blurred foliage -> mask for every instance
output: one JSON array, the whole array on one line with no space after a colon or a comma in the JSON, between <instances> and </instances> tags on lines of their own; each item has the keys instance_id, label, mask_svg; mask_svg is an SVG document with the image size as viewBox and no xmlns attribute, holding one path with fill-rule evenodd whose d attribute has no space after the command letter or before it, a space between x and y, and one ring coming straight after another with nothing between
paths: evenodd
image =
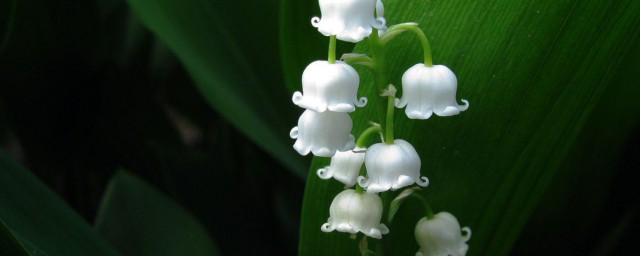
<instances>
[{"instance_id":1,"label":"blurred foliage","mask_svg":"<svg viewBox=\"0 0 640 256\"><path fill-rule=\"evenodd\" d=\"M165 193L197 218L216 243L221 254L249 255L270 252L277 254L294 254L296 250L303 182L301 175L305 168L295 170L272 157L227 121L201 93L173 51L146 29L124 1L88 1L70 0L52 1L19 1L11 35L6 48L0 57L0 123L6 132L1 144L13 157L31 170L89 222L93 222L108 182L119 168L126 168ZM256 60L270 58L268 67L255 68L259 80L283 100L279 121L283 126L295 123L294 109L289 107L289 96L283 84L278 49L278 25L262 30L264 42L273 42L274 51L264 51L252 46L251 51L264 53L251 58ZM268 10L256 10L255 18L269 20L277 24L277 3ZM276 133L283 145L288 128ZM303 168L303 158L296 157L291 159ZM274 120L267 120L266 129L273 129ZM10 229L17 224L4 219ZM247 38L232 38L232 43ZM224 115L237 115L232 110ZM227 84L234 87L244 88L237 84ZM295 152L282 152L293 156Z\"/></svg>"},{"instance_id":2,"label":"blurred foliage","mask_svg":"<svg viewBox=\"0 0 640 256\"><path fill-rule=\"evenodd\" d=\"M320 232L320 226L328 216L328 206L342 186L333 181L321 181L313 173L329 159L316 158L309 170L307 159L296 155L287 136L301 110L290 102L291 91L300 90L300 76L306 64L326 56L327 39L310 26L311 17L320 15L316 0L221 1L217 0L154 1L11 0L0 2L0 144L6 151L0 151L0 254L26 252L51 255L135 254L125 235L137 234L141 251L151 252L173 242L198 242L189 239L164 242L167 236L196 229L206 253L216 249L223 255L293 254L357 255L357 243L344 234ZM639 107L633 102L639 93L640 48L640 3L632 0L544 1L448 1L384 0L388 24L409 21L419 22L431 41L435 62L450 66L460 81L458 97L469 99L472 108L458 116L409 122L399 109L396 116L397 137L411 141L423 158L423 172L433 183L423 191L437 211L448 210L473 229L470 255L540 255L617 255L639 246L632 240L637 229L638 190L631 177L637 168ZM411 232L420 207L404 203L382 242L368 240L372 248L384 248L388 255L412 255L418 249ZM422 57L416 38L403 34L392 42L388 52L393 84L398 84L403 71ZM370 98L370 105L354 113L354 134L358 134L378 109L369 70L359 68L363 86L360 94ZM366 42L356 45L339 42L338 53L367 52ZM307 169L311 172L306 189L304 215L300 212ZM127 225L131 220L144 218L136 225ZM190 224L176 230L182 221Z\"/></svg>"},{"instance_id":3,"label":"blurred foliage","mask_svg":"<svg viewBox=\"0 0 640 256\"><path fill-rule=\"evenodd\" d=\"M26 250L15 237L13 233L9 229L0 218L0 251L8 255L22 256L23 255L29 255Z\"/></svg>"},{"instance_id":4,"label":"blurred foliage","mask_svg":"<svg viewBox=\"0 0 640 256\"><path fill-rule=\"evenodd\" d=\"M9 228L3 230L10 229L20 243L26 248L30 255L117 255L115 251L94 231L92 227L31 173L12 159L5 151L0 149L0 220Z\"/></svg>"},{"instance_id":5,"label":"blurred foliage","mask_svg":"<svg viewBox=\"0 0 640 256\"><path fill-rule=\"evenodd\" d=\"M191 215L170 199L142 180L124 171L119 171L110 182L105 194L99 214L96 220L96 229L102 235L115 247L122 253L126 255L179 255L186 252L190 255L219 255L216 247L207 233L199 223Z\"/></svg>"}]
</instances>

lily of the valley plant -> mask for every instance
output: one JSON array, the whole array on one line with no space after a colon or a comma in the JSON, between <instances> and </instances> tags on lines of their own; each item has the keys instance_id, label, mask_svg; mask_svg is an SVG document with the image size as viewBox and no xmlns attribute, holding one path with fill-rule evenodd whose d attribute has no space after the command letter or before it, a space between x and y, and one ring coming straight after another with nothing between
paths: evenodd
<instances>
[{"instance_id":1,"label":"lily of the valley plant","mask_svg":"<svg viewBox=\"0 0 640 256\"><path fill-rule=\"evenodd\" d=\"M464 99L460 105L456 99L457 81L455 74L445 65L433 65L430 46L426 36L416 23L404 23L387 27L382 0L319 0L321 16L312 18L311 23L322 34L329 37L328 60L317 60L308 65L302 75L302 92L294 92L292 99L294 104L305 109L298 121L298 125L291 130L290 135L295 140L294 149L302 155L312 154L322 157L331 157L331 165L317 170L317 175L324 180L334 179L343 184L345 189L336 195L330 207L328 221L319 228L324 232L336 231L350 233L353 238L358 233L378 239L391 231L381 222L384 205L379 194L404 188L415 184L421 187L428 187L429 179L421 173L421 158L411 143L402 139L395 139L393 119L395 108L404 108L408 119L428 119L434 114L440 116L452 116L468 109L470 103ZM417 186L406 190L395 201L402 202L411 193L425 205L425 217L419 220L415 230L415 236L419 247L417 255L430 256L465 255L468 249L466 243L472 232L468 227L461 229L457 219L451 213L443 212L434 215L426 199L417 193ZM412 32L420 39L424 54L424 61L409 68L402 77L402 97L396 99L396 87L390 83L384 54L386 45L396 36L405 32ZM351 133L353 122L349 114L359 108L366 106L368 98L358 96L358 89L363 86L376 86L381 94L368 100L379 100L387 104L385 114L368 117L372 125L356 138ZM356 43L363 40L369 40L370 56L363 54L344 54L342 60L336 60L336 39ZM375 84L360 84L359 75L351 65L360 64L372 69L375 75ZM367 145L368 138L378 134L382 140L378 143ZM400 204L392 204L390 211L395 213ZM385 116L384 120L376 120L377 116Z\"/></svg>"}]
</instances>

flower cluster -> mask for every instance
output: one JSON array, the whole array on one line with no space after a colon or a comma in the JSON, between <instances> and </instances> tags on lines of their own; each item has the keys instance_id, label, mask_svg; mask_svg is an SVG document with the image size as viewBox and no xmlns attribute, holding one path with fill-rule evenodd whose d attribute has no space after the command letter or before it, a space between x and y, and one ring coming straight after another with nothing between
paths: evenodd
<instances>
[{"instance_id":1,"label":"flower cluster","mask_svg":"<svg viewBox=\"0 0 640 256\"><path fill-rule=\"evenodd\" d=\"M416 23L405 23L390 27L386 26L383 3L379 0L319 0L321 16L312 18L312 24L322 34L330 38L328 60L317 60L308 65L302 75L302 91L296 91L291 98L294 104L305 109L298 121L298 125L291 130L290 137L296 140L293 147L301 155L311 154L322 157L331 157L330 165L317 170L317 175L322 179L334 179L344 184L345 189L334 198L329 209L329 219L320 227L323 232L339 231L354 234L359 232L369 237L380 239L390 231L381 221L384 210L379 193L396 190L415 184L422 187L428 186L429 179L421 174L421 159L415 148L408 141L393 138L393 109L406 107L405 112L409 119L428 119L434 114L441 116L452 116L468 109L469 103L465 99L460 106L456 100L457 82L455 74L444 65L431 65L431 54L427 39ZM376 80L377 88L384 92L380 95L387 103L386 120L379 120L361 134L357 141L352 134L353 122L349 114L360 108L365 107L368 101L367 97L357 97L361 79L352 64L362 64L373 69L374 73L384 72L384 45L398 34L411 30L421 38L426 60L408 69L402 77L402 98L395 98L396 88L383 79ZM459 223L451 214L444 212L434 216L428 207L428 217L419 221L415 234L423 255L464 255L468 247L465 243L470 235L470 229L465 228L466 236L461 236ZM361 54L346 54L343 60L335 60L335 40L356 43L366 38L370 41L372 57ZM368 146L368 137L379 133L383 141Z\"/></svg>"}]
</instances>

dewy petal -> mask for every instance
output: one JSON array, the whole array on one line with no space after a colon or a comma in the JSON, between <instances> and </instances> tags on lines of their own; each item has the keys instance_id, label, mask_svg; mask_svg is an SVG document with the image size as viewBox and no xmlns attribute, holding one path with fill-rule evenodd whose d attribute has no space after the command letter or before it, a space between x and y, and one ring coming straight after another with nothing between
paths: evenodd
<instances>
[{"instance_id":1,"label":"dewy petal","mask_svg":"<svg viewBox=\"0 0 640 256\"><path fill-rule=\"evenodd\" d=\"M350 134L352 127L352 123L351 119L347 113L329 112L317 112L310 110L306 110L300 117L298 121L298 126L293 128L290 133L291 138L296 139L293 147L300 155L306 155L310 152L317 156L331 157L338 151L346 151L355 148L355 140L354 136Z\"/></svg>"},{"instance_id":2,"label":"dewy petal","mask_svg":"<svg viewBox=\"0 0 640 256\"><path fill-rule=\"evenodd\" d=\"M355 43L360 41L369 35L372 31L372 27L380 28L384 27L386 22L383 16L384 10L379 8L383 5L380 1L374 0L319 0L319 4L322 16L322 18L316 17L312 18L312 25L318 28L319 32L326 36L336 35L337 39ZM376 9L380 9L382 14L375 18Z\"/></svg>"},{"instance_id":3,"label":"dewy petal","mask_svg":"<svg viewBox=\"0 0 640 256\"><path fill-rule=\"evenodd\" d=\"M367 189L367 193L379 193L390 189L394 190L416 183L421 186L428 186L428 178L420 176L420 171L421 161L417 153L411 144L401 139L396 139L393 144L378 143L369 147L365 156L365 165L367 169L368 177L366 181L362 178L361 186Z\"/></svg>"},{"instance_id":4,"label":"dewy petal","mask_svg":"<svg viewBox=\"0 0 640 256\"><path fill-rule=\"evenodd\" d=\"M332 227L341 232L355 233L360 232L368 236L375 238L380 239L382 234L387 234L389 231L385 225L380 223L382 215L382 202L379 196L375 194L359 193L351 189L347 189L338 194L331 203L330 209L330 216L327 222L321 227L322 231L329 232Z\"/></svg>"},{"instance_id":5,"label":"dewy petal","mask_svg":"<svg viewBox=\"0 0 640 256\"><path fill-rule=\"evenodd\" d=\"M461 229L457 219L449 213L445 212L440 212L431 219L422 218L417 224L415 228L415 234L416 240L420 246L420 254L425 256L438 255L443 255L464 256L468 249L467 241L470 236L471 232L468 227ZM464 237L460 231L464 231L467 233Z\"/></svg>"},{"instance_id":6,"label":"dewy petal","mask_svg":"<svg viewBox=\"0 0 640 256\"><path fill-rule=\"evenodd\" d=\"M341 61L336 61L334 64L327 61L315 61L307 66L303 73L302 77L303 93L299 92L294 93L292 99L293 103L301 107L319 112L331 111L334 112L354 112L355 106L362 107L366 105L367 101L366 97L357 98L357 93L360 79L358 73L349 65Z\"/></svg>"},{"instance_id":7,"label":"dewy petal","mask_svg":"<svg viewBox=\"0 0 640 256\"><path fill-rule=\"evenodd\" d=\"M457 80L455 75L448 67L441 65L435 65L429 68L423 64L416 64L405 72L402 78L403 97L395 102L396 107L400 108L406 106L405 112L410 119L428 119L434 113L440 116L449 116L456 115L468 109L469 105L468 101L463 99L464 104L460 105L456 102Z\"/></svg>"}]
</instances>

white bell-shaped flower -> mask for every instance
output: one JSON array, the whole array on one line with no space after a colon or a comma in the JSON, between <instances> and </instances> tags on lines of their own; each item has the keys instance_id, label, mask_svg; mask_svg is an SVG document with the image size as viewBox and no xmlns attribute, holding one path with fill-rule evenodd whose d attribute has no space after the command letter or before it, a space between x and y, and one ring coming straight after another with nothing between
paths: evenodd
<instances>
[{"instance_id":1,"label":"white bell-shaped flower","mask_svg":"<svg viewBox=\"0 0 640 256\"><path fill-rule=\"evenodd\" d=\"M400 100L396 99L395 106L399 108L406 107L405 112L410 119L428 119L434 113L440 116L449 116L456 115L463 111L467 110L469 106L469 101L462 99L465 105L460 105L456 102L457 80L455 75L448 67L441 65L435 65L429 68L423 64L416 64L405 72L402 78L403 97Z\"/></svg>"},{"instance_id":2,"label":"white bell-shaped flower","mask_svg":"<svg viewBox=\"0 0 640 256\"><path fill-rule=\"evenodd\" d=\"M364 162L366 148L355 147L353 151L337 152L331 159L330 165L317 170L317 174L320 178L325 179L334 178L347 186L345 187L351 187L355 185L359 172Z\"/></svg>"},{"instance_id":3,"label":"white bell-shaped flower","mask_svg":"<svg viewBox=\"0 0 640 256\"><path fill-rule=\"evenodd\" d=\"M471 238L471 230L467 227L461 228L456 218L451 214L447 212L441 212L435 215L433 219L422 218L417 224L415 228L415 235L417 243L420 245L420 251L416 252L416 256L465 256L469 247L466 243ZM461 231L466 232L463 236Z\"/></svg>"},{"instance_id":4,"label":"white bell-shaped flower","mask_svg":"<svg viewBox=\"0 0 640 256\"><path fill-rule=\"evenodd\" d=\"M314 17L311 21L313 26L318 28L319 32L326 36L336 35L336 39L355 43L370 35L372 31L372 27L378 29L385 29L386 20L383 16L382 3L375 0L319 0L320 7L322 18ZM376 7L380 10L382 10L382 14L375 17Z\"/></svg>"},{"instance_id":5,"label":"white bell-shaped flower","mask_svg":"<svg viewBox=\"0 0 640 256\"><path fill-rule=\"evenodd\" d=\"M383 210L382 202L380 198L377 194L359 193L351 189L343 191L336 196L332 202L330 208L330 216L327 222L320 227L323 232L330 232L334 230L341 232L346 232L354 234L360 232L370 237L380 239L382 238L382 234L386 234L390 231L385 225L380 223Z\"/></svg>"},{"instance_id":6,"label":"white bell-shaped flower","mask_svg":"<svg viewBox=\"0 0 640 256\"><path fill-rule=\"evenodd\" d=\"M293 95L293 103L301 107L319 112L323 112L327 110L335 112L353 112L356 106L361 107L365 106L367 102L367 98L363 97L358 100L357 94L359 83L359 77L357 72L349 65L341 61L337 61L333 64L326 61L315 61L307 66L303 73L302 77L303 93L296 91Z\"/></svg>"},{"instance_id":7,"label":"white bell-shaped flower","mask_svg":"<svg viewBox=\"0 0 640 256\"><path fill-rule=\"evenodd\" d=\"M365 157L365 165L367 169L368 178L361 176L358 179L359 185L367 189L367 193L377 193L389 190L395 190L415 183L425 188L429 183L427 177L420 177L420 173L421 161L416 151L412 145L405 141L400 139L396 139L393 144L377 143L368 148Z\"/></svg>"},{"instance_id":8,"label":"white bell-shaped flower","mask_svg":"<svg viewBox=\"0 0 640 256\"><path fill-rule=\"evenodd\" d=\"M355 140L354 136L350 134L353 125L350 117L347 113L333 112L328 111L324 112L318 112L311 110L305 110L298 120L298 126L294 127L290 132L290 137L296 140L293 147L300 155L306 155L310 152L317 156L330 157L334 155L337 151L346 151L355 148Z\"/></svg>"}]
</instances>

